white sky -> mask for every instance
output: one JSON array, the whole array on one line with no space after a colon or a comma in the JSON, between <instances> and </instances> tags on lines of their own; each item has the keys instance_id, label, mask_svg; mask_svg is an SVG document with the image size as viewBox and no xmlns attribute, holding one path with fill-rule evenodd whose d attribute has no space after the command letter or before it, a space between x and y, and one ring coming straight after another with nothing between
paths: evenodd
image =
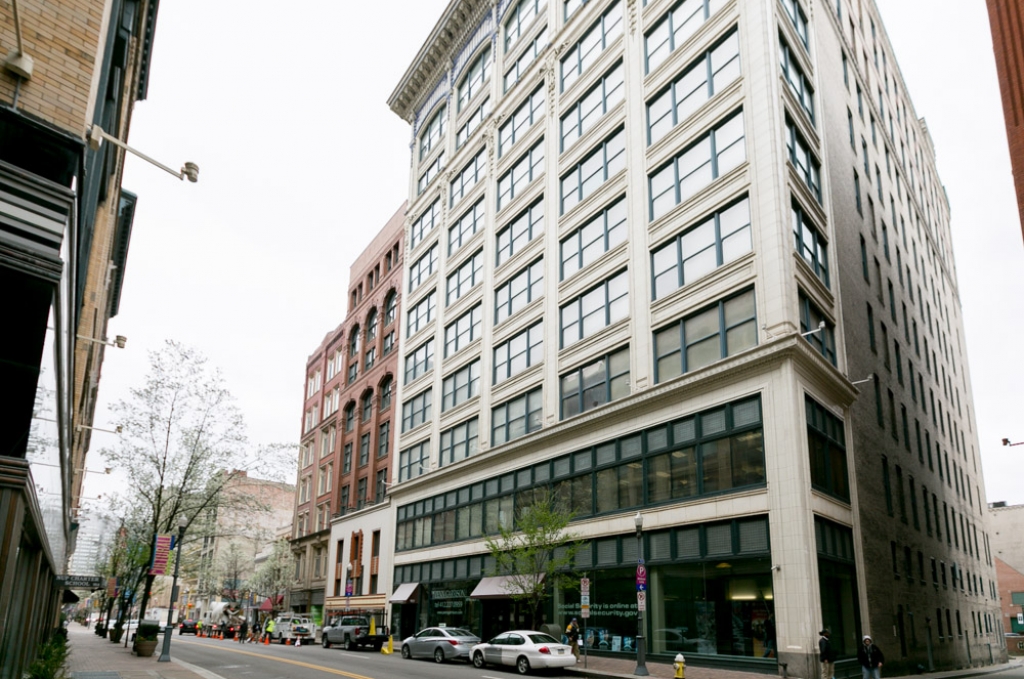
<instances>
[{"instance_id":1,"label":"white sky","mask_svg":"<svg viewBox=\"0 0 1024 679\"><path fill-rule=\"evenodd\" d=\"M350 264L408 195L410 127L387 108L387 99L449 0L391 0L385 5L371 2L317 2L294 9L286 3L225 3L180 0L160 5L148 99L136 105L129 142L173 168L190 159L201 166L199 184L184 183L137 159L129 159L122 186L139 195L119 315L111 322L108 335L126 334L129 348L107 350L95 427L113 425L105 405L124 396L144 376L148 352L170 337L198 347L221 369L247 417L253 442L297 442L301 420L305 360L325 335L343 319ZM988 499L1024 503L1024 482L1016 475L1024 447L1003 448L1001 438L1024 440L1014 385L1024 383L1024 368L1017 356L1024 317L1024 253L984 0L951 3L928 0L878 0L917 113L927 119L952 207L954 240ZM86 496L116 491L117 477L87 476ZM112 442L98 431L93 438L94 451ZM87 466L98 470L104 465L96 454Z\"/></svg>"}]
</instances>

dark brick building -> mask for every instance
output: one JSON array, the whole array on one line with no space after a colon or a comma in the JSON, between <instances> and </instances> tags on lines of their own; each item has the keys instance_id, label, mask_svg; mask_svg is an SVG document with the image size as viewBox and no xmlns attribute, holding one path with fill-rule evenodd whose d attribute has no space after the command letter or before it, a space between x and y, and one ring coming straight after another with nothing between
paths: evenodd
<instances>
[{"instance_id":1,"label":"dark brick building","mask_svg":"<svg viewBox=\"0 0 1024 679\"><path fill-rule=\"evenodd\" d=\"M1018 205L1022 224L1024 229L1024 34L1022 30L1024 15L1020 0L986 0L992 33L994 53L1002 99L1003 108Z\"/></svg>"}]
</instances>

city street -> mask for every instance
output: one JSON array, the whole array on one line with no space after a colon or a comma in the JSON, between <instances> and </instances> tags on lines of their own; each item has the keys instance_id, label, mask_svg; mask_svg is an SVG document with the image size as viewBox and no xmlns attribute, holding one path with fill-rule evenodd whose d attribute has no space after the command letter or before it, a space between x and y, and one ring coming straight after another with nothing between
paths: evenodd
<instances>
[{"instance_id":1,"label":"city street","mask_svg":"<svg viewBox=\"0 0 1024 679\"><path fill-rule=\"evenodd\" d=\"M390 656L368 650L350 652L340 648L325 649L317 645L297 647L277 645L245 644L204 638L200 639L175 634L172 644L172 656L229 679L322 679L325 675L347 677L354 679L389 679L395 677L420 677L426 679L473 679L502 678L516 676L514 668L488 667L480 671L466 662L453 662L440 665L428 660L403 660L398 645ZM553 672L545 675L550 677L571 676Z\"/></svg>"}]
</instances>

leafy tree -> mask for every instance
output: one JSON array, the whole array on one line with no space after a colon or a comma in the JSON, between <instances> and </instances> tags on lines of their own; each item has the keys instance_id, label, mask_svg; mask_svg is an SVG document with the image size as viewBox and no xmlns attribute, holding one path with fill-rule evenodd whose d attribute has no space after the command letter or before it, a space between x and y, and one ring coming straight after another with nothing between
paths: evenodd
<instances>
[{"instance_id":1,"label":"leafy tree","mask_svg":"<svg viewBox=\"0 0 1024 679\"><path fill-rule=\"evenodd\" d=\"M275 612L277 608L277 596L287 591L292 584L295 558L287 539L281 539L274 542L272 552L268 559L259 566L254 575L246 582L246 588L259 598L271 598Z\"/></svg>"},{"instance_id":2,"label":"leafy tree","mask_svg":"<svg viewBox=\"0 0 1024 679\"><path fill-rule=\"evenodd\" d=\"M495 561L494 575L506 576L506 592L517 605L525 607L530 628L534 630L541 621L541 607L555 587L566 589L576 586L576 579L570 576L570 572L579 543L577 535L566 530L574 515L559 498L545 491L534 492L532 499L516 509L514 525L501 524L498 536L488 539L486 545Z\"/></svg>"},{"instance_id":3,"label":"leafy tree","mask_svg":"<svg viewBox=\"0 0 1024 679\"><path fill-rule=\"evenodd\" d=\"M255 498L241 494L224 493L224 489L235 478L251 472L266 477L280 472L281 459L265 449L255 449L248 444L244 420L219 371L209 366L206 358L196 350L173 341L167 341L161 350L150 353L149 369L140 386L130 390L129 397L118 401L112 408L116 420L123 428L116 446L100 451L110 464L122 470L128 478L127 502L140 510L147 535L145 565L137 570L143 583L140 611L145 615L155 575L149 572L156 535L176 534L182 517L186 527L186 542L195 537L187 531L200 517L223 508L255 512L263 508Z\"/></svg>"}]
</instances>

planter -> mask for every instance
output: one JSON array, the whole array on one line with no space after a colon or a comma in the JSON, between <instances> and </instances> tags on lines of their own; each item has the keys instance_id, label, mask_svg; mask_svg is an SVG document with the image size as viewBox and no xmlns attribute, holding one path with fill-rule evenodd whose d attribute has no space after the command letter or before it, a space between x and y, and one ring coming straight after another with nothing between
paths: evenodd
<instances>
[{"instance_id":1,"label":"planter","mask_svg":"<svg viewBox=\"0 0 1024 679\"><path fill-rule=\"evenodd\" d=\"M154 653L156 647L159 641L155 639L153 640L136 640L135 645L136 652L138 657L151 657Z\"/></svg>"},{"instance_id":2,"label":"planter","mask_svg":"<svg viewBox=\"0 0 1024 679\"><path fill-rule=\"evenodd\" d=\"M120 643L125 630L121 629L114 628L109 630L109 638L112 643Z\"/></svg>"}]
</instances>

